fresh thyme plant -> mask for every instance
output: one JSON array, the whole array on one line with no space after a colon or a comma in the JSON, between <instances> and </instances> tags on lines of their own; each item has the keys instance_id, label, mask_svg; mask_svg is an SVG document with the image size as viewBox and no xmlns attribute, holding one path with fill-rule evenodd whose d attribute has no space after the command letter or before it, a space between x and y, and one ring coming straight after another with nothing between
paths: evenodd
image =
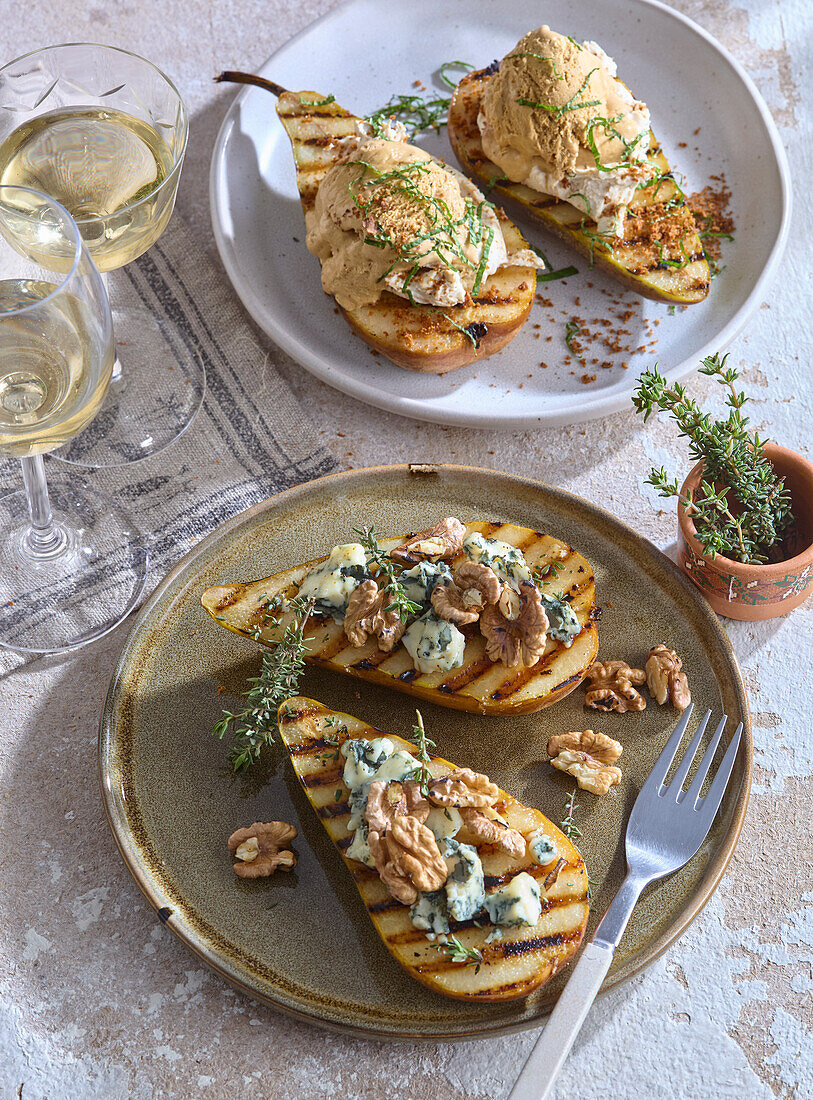
<instances>
[{"instance_id":1,"label":"fresh thyme plant","mask_svg":"<svg viewBox=\"0 0 813 1100\"><path fill-rule=\"evenodd\" d=\"M304 631L305 623L313 607L313 599L306 601L296 597L287 603L294 612L294 618L272 649L264 651L259 675L248 680L249 688L244 694L245 706L241 711L234 713L224 710L222 719L214 726L213 734L221 740L230 729L233 737L228 756L235 771L241 771L257 760L263 747L274 742L277 726L277 709L285 699L296 693L305 664L305 646ZM266 623L270 611L274 611L273 601L265 601ZM259 641L262 628L258 627L254 637Z\"/></svg>"},{"instance_id":2,"label":"fresh thyme plant","mask_svg":"<svg viewBox=\"0 0 813 1100\"><path fill-rule=\"evenodd\" d=\"M662 497L675 497L693 521L704 553L712 559L718 554L745 563L753 564L767 561L773 548L779 545L793 520L790 495L782 477L777 476L764 454L764 440L748 431L749 420L741 411L748 397L734 387L741 373L735 368L726 366L727 356L712 355L704 359L699 372L714 378L728 390L726 401L729 412L726 420L715 420L701 409L680 384L669 385L656 367L641 374L633 400L635 410L643 413L645 422L656 409L669 412L684 437L688 439L691 458L704 461L703 478L696 493L681 494L677 480L670 480L664 468L653 468L647 480Z\"/></svg>"},{"instance_id":3,"label":"fresh thyme plant","mask_svg":"<svg viewBox=\"0 0 813 1100\"><path fill-rule=\"evenodd\" d=\"M378 543L378 536L373 525L367 527L353 530L365 550L368 564L375 568L380 592L390 598L390 603L383 608L384 612L397 611L402 621L406 622L409 616L421 612L421 606L408 599L399 578L399 568L381 548Z\"/></svg>"}]
</instances>

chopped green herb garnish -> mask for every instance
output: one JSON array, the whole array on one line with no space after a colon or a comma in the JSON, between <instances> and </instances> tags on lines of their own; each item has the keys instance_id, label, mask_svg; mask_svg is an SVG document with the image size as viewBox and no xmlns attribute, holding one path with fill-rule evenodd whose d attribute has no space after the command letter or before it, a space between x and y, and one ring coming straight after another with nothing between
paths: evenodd
<instances>
[{"instance_id":1,"label":"chopped green herb garnish","mask_svg":"<svg viewBox=\"0 0 813 1100\"><path fill-rule=\"evenodd\" d=\"M464 61L455 60L444 62L440 67L438 73L440 80L450 88L454 90L457 86L458 81L454 81L449 78L446 70L457 68L466 71L471 71L474 67L472 64Z\"/></svg>"},{"instance_id":2,"label":"chopped green herb garnish","mask_svg":"<svg viewBox=\"0 0 813 1100\"><path fill-rule=\"evenodd\" d=\"M569 350L575 354L577 353L573 342L580 331L579 323L573 320L572 320L566 323L566 332L565 341Z\"/></svg>"},{"instance_id":3,"label":"chopped green herb garnish","mask_svg":"<svg viewBox=\"0 0 813 1100\"><path fill-rule=\"evenodd\" d=\"M537 272L537 282L543 282L558 281L578 274L578 269L572 265L567 267L548 272Z\"/></svg>"},{"instance_id":4,"label":"chopped green herb garnish","mask_svg":"<svg viewBox=\"0 0 813 1100\"><path fill-rule=\"evenodd\" d=\"M574 102L585 90L592 75L599 70L598 66L589 72L578 89L564 105L558 107L553 105L529 100L520 97L517 101L519 105L546 110L551 113L557 119L567 112L600 105L600 100L580 102Z\"/></svg>"},{"instance_id":5,"label":"chopped green herb garnish","mask_svg":"<svg viewBox=\"0 0 813 1100\"><path fill-rule=\"evenodd\" d=\"M383 172L359 158L345 163L359 168L358 174L348 184L349 193L364 222L376 225L363 238L365 243L381 248L389 248L396 252L398 257L388 269L381 274L379 281L385 279L398 263L405 261L413 264L404 281L403 290L409 300L416 304L408 288L411 282L432 254L446 268L468 269L474 273L474 289L478 288L484 274L494 232L493 228L485 224L483 213L485 209L493 210L493 206L485 200L464 199L463 213L456 218L445 200L422 189L420 185L433 169L430 161L417 161ZM378 224L376 217L376 202L380 187L384 194L402 194L420 206L425 218L425 229L408 240L396 239ZM467 252L466 244L473 246L480 254L475 261Z\"/></svg>"},{"instance_id":6,"label":"chopped green herb garnish","mask_svg":"<svg viewBox=\"0 0 813 1100\"><path fill-rule=\"evenodd\" d=\"M466 326L462 326L455 321L445 312L441 314L454 329L458 331L470 341L477 351L479 348L479 340L476 334L472 331L473 325Z\"/></svg>"},{"instance_id":7,"label":"chopped green herb garnish","mask_svg":"<svg viewBox=\"0 0 813 1100\"><path fill-rule=\"evenodd\" d=\"M557 66L555 58L537 53L532 51L518 51L509 55L503 60L509 60L513 58L524 56L534 57L551 64L554 74L560 81L565 79L564 74L560 73Z\"/></svg>"},{"instance_id":8,"label":"chopped green herb garnish","mask_svg":"<svg viewBox=\"0 0 813 1100\"><path fill-rule=\"evenodd\" d=\"M331 104L335 102L335 96L332 93L325 98L315 101L299 100L302 105L314 107L319 107Z\"/></svg>"}]
</instances>

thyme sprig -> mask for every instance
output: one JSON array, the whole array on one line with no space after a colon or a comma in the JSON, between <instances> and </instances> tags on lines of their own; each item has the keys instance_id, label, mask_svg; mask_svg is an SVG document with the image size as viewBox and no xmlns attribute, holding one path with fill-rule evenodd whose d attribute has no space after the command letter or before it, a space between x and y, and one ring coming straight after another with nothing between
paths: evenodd
<instances>
[{"instance_id":1,"label":"thyme sprig","mask_svg":"<svg viewBox=\"0 0 813 1100\"><path fill-rule=\"evenodd\" d=\"M571 791L565 810L565 815L561 821L561 827L563 832L572 840L578 839L583 835L582 832L575 823L574 816L579 807L575 800L576 790L575 786Z\"/></svg>"},{"instance_id":2,"label":"thyme sprig","mask_svg":"<svg viewBox=\"0 0 813 1100\"><path fill-rule=\"evenodd\" d=\"M647 481L663 497L675 497L692 519L705 554L713 559L718 553L745 563L759 563L769 560L770 551L779 544L793 520L790 495L782 477L777 476L764 454L765 440L748 431L749 419L741 413L748 396L734 387L741 373L735 368L726 366L728 356L713 355L704 359L700 373L713 377L727 390L726 405L730 411L726 420L712 420L711 414L703 412L681 384L669 385L656 367L641 374L633 399L635 410L643 413L645 422L656 409L668 411L678 426L680 435L688 439L690 456L704 463L703 478L696 493L681 494L677 480L670 480L664 468L652 468Z\"/></svg>"},{"instance_id":3,"label":"thyme sprig","mask_svg":"<svg viewBox=\"0 0 813 1100\"><path fill-rule=\"evenodd\" d=\"M563 562L554 558L542 569L537 569L533 571L532 579L537 586L541 587L544 582L548 580L555 580L564 567Z\"/></svg>"},{"instance_id":4,"label":"thyme sprig","mask_svg":"<svg viewBox=\"0 0 813 1100\"><path fill-rule=\"evenodd\" d=\"M420 766L416 768L413 777L418 784L425 798L428 793L428 785L432 778L428 766L431 762L431 758L428 752L428 747L436 748L436 743L426 736L423 719L420 711L416 709L417 723L412 727L413 735L409 738L417 747L417 757L420 762Z\"/></svg>"},{"instance_id":5,"label":"thyme sprig","mask_svg":"<svg viewBox=\"0 0 813 1100\"><path fill-rule=\"evenodd\" d=\"M484 963L483 953L479 949L465 947L456 936L450 935L446 942L431 944L433 949L445 953L452 962L459 962L475 966L475 974L479 972L480 966Z\"/></svg>"},{"instance_id":6,"label":"thyme sprig","mask_svg":"<svg viewBox=\"0 0 813 1100\"><path fill-rule=\"evenodd\" d=\"M248 679L249 689L244 693L245 707L239 712L223 711L223 716L213 729L213 734L221 740L231 729L232 739L228 756L235 771L241 771L257 760L263 748L274 742L277 729L277 709L286 698L296 694L305 664L306 643L304 635L305 623L313 608L314 601L293 597L287 604L294 612L294 617L277 643L269 650L264 651L259 675ZM273 601L266 600L262 605L265 611L263 626L274 609ZM260 641L262 627L258 626L254 636Z\"/></svg>"},{"instance_id":7,"label":"thyme sprig","mask_svg":"<svg viewBox=\"0 0 813 1100\"><path fill-rule=\"evenodd\" d=\"M373 525L359 529L354 528L353 533L358 536L359 541L365 550L368 566L375 566L376 578L381 593L390 599L390 603L383 608L384 612L397 611L402 622L406 622L409 616L421 612L421 605L409 600L399 578L399 568L381 548L378 543L378 536Z\"/></svg>"}]
</instances>

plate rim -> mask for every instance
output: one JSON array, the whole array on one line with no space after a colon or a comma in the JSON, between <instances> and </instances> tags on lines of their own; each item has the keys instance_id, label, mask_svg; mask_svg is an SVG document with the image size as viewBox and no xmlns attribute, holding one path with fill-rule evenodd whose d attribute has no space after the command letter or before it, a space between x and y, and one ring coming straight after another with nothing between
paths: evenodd
<instances>
[{"instance_id":1,"label":"plate rim","mask_svg":"<svg viewBox=\"0 0 813 1100\"><path fill-rule=\"evenodd\" d=\"M192 922L173 920L175 909L167 915L168 901L149 880L152 876L139 860L138 841L116 797L107 764L113 755L116 697L131 648L143 626L173 583L184 575L209 546L271 507L285 506L288 498L319 485L379 475L410 477L430 471L462 477L486 473L584 507L599 521L645 547L699 607L730 665L734 687L743 717L743 777L730 825L719 850L705 869L695 895L680 912L676 924L653 940L635 967L625 968L604 983L602 994L643 972L683 935L715 893L737 846L747 812L753 774L753 738L749 702L736 654L722 623L683 571L646 537L602 507L570 491L540 481L493 468L443 463L400 463L336 471L278 492L222 522L191 548L161 580L134 617L111 676L100 714L97 755L98 776L106 818L125 866L161 920L202 961L242 993L292 1018L335 1032L368 1039L421 1042L455 1042L490 1038L537 1028L551 1010L543 1010L530 1019L491 1026L471 1025L450 1033L435 1034L388 1030L335 1020L274 1000L228 970L210 946L201 942Z\"/></svg>"},{"instance_id":2,"label":"plate rim","mask_svg":"<svg viewBox=\"0 0 813 1100\"><path fill-rule=\"evenodd\" d=\"M632 392L613 395L573 395L572 409L548 414L503 414L495 419L494 415L451 408L427 409L428 400L387 393L382 397L374 386L360 378L340 375L328 360L323 359L287 329L274 323L259 293L241 276L238 256L225 230L223 211L229 210L220 182L230 136L245 98L261 90L244 86L234 98L222 122L213 147L209 171L209 202L212 228L218 252L236 296L261 330L307 371L331 387L374 407L422 422L503 430L544 426L555 427L579 423L628 410ZM682 381L697 370L702 357L725 350L741 333L757 311L763 294L774 278L789 238L792 212L792 189L789 163L779 130L763 97L745 68L712 34L688 16L659 0L626 0L632 4L659 11L671 17L702 38L741 81L765 126L780 181L781 221L767 261L747 297L714 340L709 341L665 373L670 381ZM345 10L366 0L344 0L301 29L273 52L257 71L264 76L276 58L317 26L340 16Z\"/></svg>"}]
</instances>

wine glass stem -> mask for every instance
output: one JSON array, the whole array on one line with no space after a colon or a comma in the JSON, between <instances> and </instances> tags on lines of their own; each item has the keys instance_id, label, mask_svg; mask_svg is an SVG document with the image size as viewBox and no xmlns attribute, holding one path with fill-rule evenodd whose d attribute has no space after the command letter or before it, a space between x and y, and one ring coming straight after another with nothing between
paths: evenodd
<instances>
[{"instance_id":1,"label":"wine glass stem","mask_svg":"<svg viewBox=\"0 0 813 1100\"><path fill-rule=\"evenodd\" d=\"M23 537L23 549L29 556L45 560L54 558L65 550L68 539L67 531L54 520L49 497L42 455L21 458L21 464L30 518L30 525Z\"/></svg>"}]
</instances>

